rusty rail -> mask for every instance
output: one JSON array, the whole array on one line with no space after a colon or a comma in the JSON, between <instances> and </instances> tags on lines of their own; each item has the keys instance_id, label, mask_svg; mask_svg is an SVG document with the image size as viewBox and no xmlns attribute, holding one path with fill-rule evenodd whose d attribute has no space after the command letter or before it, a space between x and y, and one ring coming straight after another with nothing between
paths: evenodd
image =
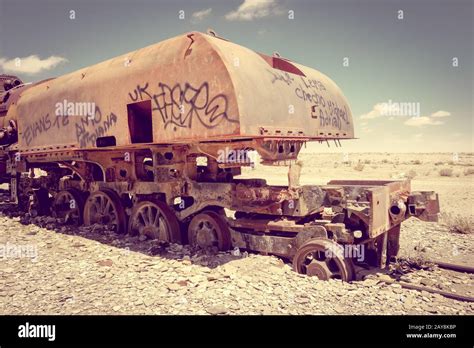
<instances>
[{"instance_id":1,"label":"rusty rail","mask_svg":"<svg viewBox=\"0 0 474 348\"><path fill-rule=\"evenodd\" d=\"M433 260L426 260L429 262L437 265L441 268L455 271L459 272L474 273L474 267L473 267L466 265L462 265L449 263L441 261Z\"/></svg>"},{"instance_id":2,"label":"rusty rail","mask_svg":"<svg viewBox=\"0 0 474 348\"><path fill-rule=\"evenodd\" d=\"M420 285L413 284L401 281L379 279L388 284L400 284L403 288L421 291L426 291L430 293L435 293L443 296L449 298L461 301L470 302L474 302L474 297L462 295L450 292L432 288ZM454 264L436 260L425 260L428 262L436 265L441 268L455 271L457 272L474 273L474 267L469 266L465 265Z\"/></svg>"},{"instance_id":3,"label":"rusty rail","mask_svg":"<svg viewBox=\"0 0 474 348\"><path fill-rule=\"evenodd\" d=\"M399 284L404 288L413 290L424 291L441 295L448 298L454 299L459 301L470 302L474 302L474 297L467 296L454 293L436 289L420 285L417 285L401 281L392 280L378 279L381 281L388 284Z\"/></svg>"}]
</instances>

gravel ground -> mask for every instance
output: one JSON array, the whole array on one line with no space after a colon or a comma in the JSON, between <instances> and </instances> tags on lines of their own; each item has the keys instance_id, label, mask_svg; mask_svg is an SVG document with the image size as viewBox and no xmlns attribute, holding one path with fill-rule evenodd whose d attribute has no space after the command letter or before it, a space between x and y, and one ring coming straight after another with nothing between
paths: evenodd
<instances>
[{"instance_id":1,"label":"gravel ground","mask_svg":"<svg viewBox=\"0 0 474 348\"><path fill-rule=\"evenodd\" d=\"M403 289L398 285L387 285L379 280L387 275L371 275L365 280L349 284L334 280L326 282L297 274L291 270L291 266L274 257L239 252L235 254L194 251L179 245L160 245L153 241L139 241L137 237L119 236L98 226L72 228L56 225L53 218L34 218L35 224L24 225L24 218L4 216L3 212L0 216L0 244L4 250L0 275L0 314L272 314L474 314L474 304L448 299L439 295ZM467 246L472 245L472 236L453 235L434 224L429 231L416 221L407 223L403 230L402 251L413 251L418 257L427 251L413 250L413 244L405 238L425 240L428 235L430 247L437 251L444 242L457 246L463 256L473 252ZM417 270L404 275L402 280L437 286L469 295L474 281L472 275L449 272L435 268ZM11 254L12 247L23 250L21 255Z\"/></svg>"}]
</instances>

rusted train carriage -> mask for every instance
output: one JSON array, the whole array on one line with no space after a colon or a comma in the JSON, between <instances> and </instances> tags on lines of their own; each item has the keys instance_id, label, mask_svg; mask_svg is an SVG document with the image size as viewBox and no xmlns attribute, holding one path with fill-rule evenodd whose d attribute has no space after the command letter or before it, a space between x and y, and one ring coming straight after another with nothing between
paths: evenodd
<instances>
[{"instance_id":1,"label":"rusted train carriage","mask_svg":"<svg viewBox=\"0 0 474 348\"><path fill-rule=\"evenodd\" d=\"M325 185L299 185L299 167L295 162L302 145L309 141L337 141L354 138L352 114L346 99L334 82L320 72L279 57L261 54L210 34L191 32L63 76L29 85L20 84L3 92L3 131L0 135L4 165L3 178L8 178L13 200L42 215L51 213L72 223L107 224L120 233L138 234L166 241L226 249L237 247L281 256L292 260L296 271L324 279L337 278L352 280L358 268L383 267L389 258L397 254L400 223L412 215L428 221L436 220L439 209L437 195L432 192L411 192L409 181L360 181L334 180ZM256 150L264 165L289 165L288 186L270 186L262 179L240 179L241 167L252 165L249 150ZM342 246L365 247L365 259L357 260L340 252ZM34 169L42 169L47 175L32 175ZM236 213L226 216L225 208Z\"/></svg>"}]
</instances>

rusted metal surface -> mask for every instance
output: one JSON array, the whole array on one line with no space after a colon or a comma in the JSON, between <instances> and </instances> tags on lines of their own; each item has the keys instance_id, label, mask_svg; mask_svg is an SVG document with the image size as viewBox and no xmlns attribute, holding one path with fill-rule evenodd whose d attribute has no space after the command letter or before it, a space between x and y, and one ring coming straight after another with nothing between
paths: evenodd
<instances>
[{"instance_id":1,"label":"rusted metal surface","mask_svg":"<svg viewBox=\"0 0 474 348\"><path fill-rule=\"evenodd\" d=\"M8 75L2 74L0 77L0 118L2 122L0 126L5 127L6 125L3 118L5 116L8 109L12 102L15 98L12 95L14 91L18 89L18 85L19 86L23 85L23 83L19 77L12 75Z\"/></svg>"},{"instance_id":2,"label":"rusted metal surface","mask_svg":"<svg viewBox=\"0 0 474 348\"><path fill-rule=\"evenodd\" d=\"M295 139L296 153L288 156L294 158L301 145L300 139L345 139L354 137L351 111L341 91L327 76L313 69L279 58L268 60L265 56L236 44L204 34L194 32L171 39L39 84L23 92L17 106L9 111L10 117L18 120L20 149L28 149L69 144L77 148L96 148L98 138L115 137L115 146L126 146L135 141L128 131L133 104L140 103L140 109L150 107L152 136L144 142L154 143L255 138ZM280 152L271 149L272 145L277 148L283 143L258 143L263 158L274 161ZM82 115L89 111L89 105L92 111L91 115ZM58 116L58 110L67 114Z\"/></svg>"},{"instance_id":3,"label":"rusted metal surface","mask_svg":"<svg viewBox=\"0 0 474 348\"><path fill-rule=\"evenodd\" d=\"M126 233L125 224L126 217L123 206L121 204L120 199L114 191L108 190L101 190L93 193L88 197L84 207L84 221L86 225L96 224L107 225L114 229L118 233Z\"/></svg>"},{"instance_id":4,"label":"rusted metal surface","mask_svg":"<svg viewBox=\"0 0 474 348\"><path fill-rule=\"evenodd\" d=\"M408 210L409 214L417 217L421 220L434 222L438 221L438 213L440 212L438 194L432 191L418 192L418 191L411 194L408 199Z\"/></svg>"},{"instance_id":5,"label":"rusted metal surface","mask_svg":"<svg viewBox=\"0 0 474 348\"><path fill-rule=\"evenodd\" d=\"M52 212L53 216L59 218L64 219L65 222L75 225L79 225L83 223L82 214L84 206L84 200L80 191L73 188L71 188L66 190L62 190L57 193L54 200L52 208Z\"/></svg>"},{"instance_id":6,"label":"rusted metal surface","mask_svg":"<svg viewBox=\"0 0 474 348\"><path fill-rule=\"evenodd\" d=\"M318 239L316 238L304 243L298 250L293 260L294 270L301 274L305 274L309 276L315 276L322 280L337 279L344 281L351 281L354 277L354 271L350 262L344 257L343 253L339 253L338 250L342 249L341 246L334 242L326 239Z\"/></svg>"},{"instance_id":7,"label":"rusted metal surface","mask_svg":"<svg viewBox=\"0 0 474 348\"><path fill-rule=\"evenodd\" d=\"M230 231L226 219L219 214L213 211L206 211L193 217L188 227L188 242L193 246L197 246L204 248L217 247L218 250L223 251L230 249L232 244Z\"/></svg>"},{"instance_id":8,"label":"rusted metal surface","mask_svg":"<svg viewBox=\"0 0 474 348\"><path fill-rule=\"evenodd\" d=\"M455 271L460 272L464 272L473 274L474 272L474 268L473 266L449 263L447 262L436 260L426 260L427 263L430 263L438 265L441 268Z\"/></svg>"},{"instance_id":9,"label":"rusted metal surface","mask_svg":"<svg viewBox=\"0 0 474 348\"><path fill-rule=\"evenodd\" d=\"M328 77L312 69L279 57L270 57L216 37L192 32L57 78L11 88L0 119L0 177L10 182L12 201L39 214L53 214L68 223L103 224L120 233L128 233L175 243L189 243L197 247L214 247L222 251L236 247L280 256L293 261L298 272L327 279L336 277L348 281L353 278L353 266L384 268L389 259L398 253L400 224L411 216L434 222L439 211L438 196L432 192L411 192L410 180L334 180L324 185L299 185L300 166L296 161L301 148L308 141L349 139L354 137L351 111L341 91ZM268 185L264 179L237 179L242 167L254 165L248 153L256 149L264 165L290 165L287 186ZM365 249L366 257L359 259L351 255L338 255L332 260L323 259L320 254L330 246L357 246Z\"/></svg>"},{"instance_id":10,"label":"rusted metal surface","mask_svg":"<svg viewBox=\"0 0 474 348\"><path fill-rule=\"evenodd\" d=\"M326 230L321 225L312 230L304 229L296 235L288 236L279 236L268 234L261 235L253 233L249 233L238 231L232 228L231 230L232 245L235 247L256 251L267 254L272 254L291 259L293 258L299 248L306 242L314 238L327 238Z\"/></svg>"},{"instance_id":11,"label":"rusted metal surface","mask_svg":"<svg viewBox=\"0 0 474 348\"><path fill-rule=\"evenodd\" d=\"M162 233L156 208L157 204L166 208L167 221L182 221L193 227L186 233L191 242L206 229L214 233L208 238L200 236L200 240L209 241L215 240L219 249L228 247L227 239L221 236L231 233L231 246L282 256L291 260L303 243L315 238L324 238L343 245L360 244L367 248L368 253L374 254L364 262L370 265L383 268L389 259L398 253L400 223L408 217L426 214L422 204L438 198L429 193L417 193L411 195L408 181L331 181L328 185L280 186L268 185L263 179L235 179L219 175L221 169L208 157L207 168L198 168L193 146L169 146L131 148L125 153L117 149L73 150L75 160L65 161L64 155L59 152L43 152L46 156L28 155L27 166L39 166L47 171L50 163L59 159L60 167L49 168L50 176L32 179L37 185L55 191L54 178L59 176L57 190L75 188L90 195L86 202L83 215L86 223L101 223L113 225L119 232L128 230L122 215L128 215L129 222L128 231L133 234L141 223L143 235L169 241L169 237L162 237L172 232L174 240L184 240L185 231L180 232L177 223L168 222L167 233ZM221 221L213 224L204 219L195 220L205 209L226 208L237 212L234 218L224 218L231 231L226 233ZM137 210L144 204L155 208L152 219L145 220ZM409 197L416 197L416 209L411 212L406 206L415 200ZM65 170L75 173L78 178L64 177ZM99 196L109 199L112 204L100 204Z\"/></svg>"},{"instance_id":12,"label":"rusted metal surface","mask_svg":"<svg viewBox=\"0 0 474 348\"><path fill-rule=\"evenodd\" d=\"M162 202L143 201L134 206L130 217L128 230L131 235L138 235L152 239L156 239L168 242L182 242L181 236L179 232L179 224L177 219L167 205Z\"/></svg>"}]
</instances>

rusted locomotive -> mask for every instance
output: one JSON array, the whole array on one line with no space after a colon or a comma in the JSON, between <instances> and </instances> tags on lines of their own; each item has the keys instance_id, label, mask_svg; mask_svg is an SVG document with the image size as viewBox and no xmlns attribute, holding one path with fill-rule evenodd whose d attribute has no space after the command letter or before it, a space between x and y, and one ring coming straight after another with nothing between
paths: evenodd
<instances>
[{"instance_id":1,"label":"rusted locomotive","mask_svg":"<svg viewBox=\"0 0 474 348\"><path fill-rule=\"evenodd\" d=\"M191 32L66 75L32 84L7 85L1 96L0 138L3 178L10 183L11 199L25 208L40 214L53 214L70 224L106 224L119 233L137 234L165 241L226 250L235 247L277 255L292 261L296 271L324 279L337 278L347 281L354 279L359 268L384 267L390 258L397 255L401 222L411 216L430 221L436 220L439 209L437 195L433 192L411 192L409 181L367 181L335 180L323 185L300 185L297 157L302 145L310 141L336 141L354 138L352 114L345 97L332 80L317 71L280 57L261 54L211 34ZM271 186L262 179L238 179L242 167L252 165L251 150L258 153L264 165L289 165L288 186ZM364 258L359 260L344 251L351 246L364 247Z\"/></svg>"}]
</instances>

